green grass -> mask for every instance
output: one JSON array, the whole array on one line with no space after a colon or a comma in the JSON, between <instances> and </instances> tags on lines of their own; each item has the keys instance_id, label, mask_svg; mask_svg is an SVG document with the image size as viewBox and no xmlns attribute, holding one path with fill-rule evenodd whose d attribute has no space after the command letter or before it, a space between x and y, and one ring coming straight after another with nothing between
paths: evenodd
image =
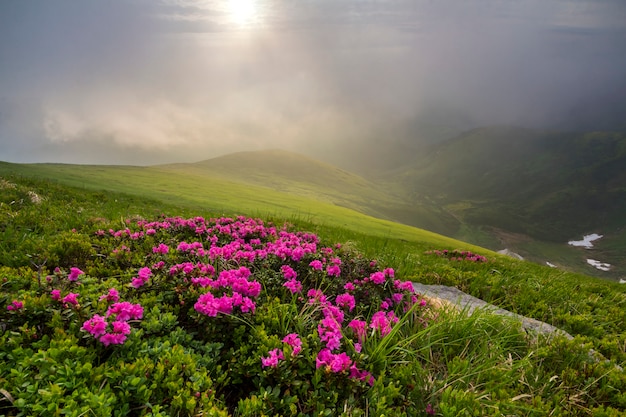
<instances>
[{"instance_id":1,"label":"green grass","mask_svg":"<svg viewBox=\"0 0 626 417\"><path fill-rule=\"evenodd\" d=\"M362 254L366 259L376 259L380 265L394 267L397 277L425 283L451 285L503 308L552 324L575 336L574 340L527 337L515 322L480 311L470 316L454 310L432 311L433 322L426 328L419 322L404 321L390 338L373 351L382 362L391 364L389 379L384 378L366 396L370 416L408 400L422 407L406 415L425 415L426 404L432 404L439 415L500 415L622 415L626 410L626 379L616 366L626 367L626 287L610 282L499 256L471 245L407 226L382 221L345 208L278 193L272 190L219 180L209 181L203 176L176 175L137 167L107 167L0 164L0 224L1 242L0 273L9 279L1 285L0 304L5 315L7 306L16 296L36 293L38 281L59 262L93 258L97 245L90 240L94 230L107 227L124 228L128 219L143 217L152 219L161 215L191 217L245 214L316 233L326 245L341 243L346 253ZM94 363L94 355L69 334L55 336L56 350L28 350L25 329L2 329L2 336L11 341L11 351L0 351L2 362L17 368L17 363L28 363L26 376L64 359L58 354L77 342L81 347L67 360ZM124 362L118 368L125 388L146 375L137 373L154 360L163 367L162 357L180 364L209 363L181 333L172 332L167 347L151 340L146 346L132 345L144 356L135 366L115 352L110 359ZM7 384L7 374L0 374L0 388L9 387L0 397L0 414L17 415L15 402L26 397L37 379L20 376L20 388ZM487 263L459 262L424 253L429 249L456 249L479 251L490 259ZM269 391L258 392L245 403L252 410L264 395L277 407L284 390L276 396L271 385ZM272 315L285 324L292 320L289 308L277 304ZM49 386L33 398L55 404L56 386ZM120 280L133 271L125 271L118 277L93 277L94 281L105 279ZM94 378L104 378L104 369L93 366ZM89 374L86 368L74 366L76 377ZM414 385L410 391L395 385L396 381ZM43 303L48 295L42 294L32 300ZM604 357L597 359L590 355L591 349ZM33 202L32 192L42 199L40 203ZM114 405L102 404L102 411Z\"/></svg>"},{"instance_id":2,"label":"green grass","mask_svg":"<svg viewBox=\"0 0 626 417\"><path fill-rule=\"evenodd\" d=\"M84 166L53 164L37 164L29 165L0 163L0 176L15 175L47 179L88 190L122 192L130 195L152 199L173 206L216 213L244 213L255 216L303 219L310 223L343 228L351 231L395 239L401 239L426 242L435 245L458 246L460 242L428 231L386 220L376 218L348 208L273 190L269 188L245 184L205 175L195 175L189 172L178 173L156 167L102 166Z\"/></svg>"}]
</instances>

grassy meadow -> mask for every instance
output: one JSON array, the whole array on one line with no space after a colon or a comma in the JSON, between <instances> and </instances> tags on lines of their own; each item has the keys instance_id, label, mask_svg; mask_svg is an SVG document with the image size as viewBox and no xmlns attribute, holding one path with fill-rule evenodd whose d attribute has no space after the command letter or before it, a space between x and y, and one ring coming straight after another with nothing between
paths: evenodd
<instances>
[{"instance_id":1,"label":"grassy meadow","mask_svg":"<svg viewBox=\"0 0 626 417\"><path fill-rule=\"evenodd\" d=\"M619 284L504 257L490 251L420 229L380 219L349 208L256 185L162 167L113 167L39 164L21 165L0 163L0 416L310 416L481 416L618 416L626 413L626 290ZM450 285L513 312L547 322L571 334L573 339L526 334L514 320L479 311L470 315L410 293L403 281ZM482 255L487 261L451 258L426 252L457 249Z\"/></svg>"}]
</instances>

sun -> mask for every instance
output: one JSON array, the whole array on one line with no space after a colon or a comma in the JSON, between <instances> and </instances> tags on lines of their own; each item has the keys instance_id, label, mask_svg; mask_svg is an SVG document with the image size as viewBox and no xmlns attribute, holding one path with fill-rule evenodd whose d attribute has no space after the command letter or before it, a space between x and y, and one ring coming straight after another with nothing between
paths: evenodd
<instances>
[{"instance_id":1,"label":"sun","mask_svg":"<svg viewBox=\"0 0 626 417\"><path fill-rule=\"evenodd\" d=\"M228 0L228 11L231 21L238 26L243 27L250 26L257 20L258 16L257 4L255 0Z\"/></svg>"}]
</instances>

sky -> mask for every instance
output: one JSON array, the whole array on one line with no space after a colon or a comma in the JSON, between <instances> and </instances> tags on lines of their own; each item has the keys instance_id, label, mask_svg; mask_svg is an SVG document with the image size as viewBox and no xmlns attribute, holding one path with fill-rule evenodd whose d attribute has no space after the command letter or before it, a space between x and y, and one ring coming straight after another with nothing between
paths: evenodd
<instances>
[{"instance_id":1,"label":"sky","mask_svg":"<svg viewBox=\"0 0 626 417\"><path fill-rule=\"evenodd\" d=\"M618 0L225 0L1 0L0 5L0 160L12 162L47 162L144 165L174 162L194 162L237 151L279 148L321 156L373 144L418 143L440 139L466 129L489 125L512 125L543 129L626 130L626 1Z\"/></svg>"}]
</instances>

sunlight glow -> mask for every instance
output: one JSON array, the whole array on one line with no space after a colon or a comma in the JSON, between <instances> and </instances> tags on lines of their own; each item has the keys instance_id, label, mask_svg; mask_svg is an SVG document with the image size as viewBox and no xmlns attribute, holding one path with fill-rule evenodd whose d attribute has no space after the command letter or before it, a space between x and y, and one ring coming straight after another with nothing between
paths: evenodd
<instances>
[{"instance_id":1,"label":"sunlight glow","mask_svg":"<svg viewBox=\"0 0 626 417\"><path fill-rule=\"evenodd\" d=\"M240 27L244 27L252 25L257 20L258 16L257 5L256 0L228 0L228 11L232 22Z\"/></svg>"}]
</instances>

